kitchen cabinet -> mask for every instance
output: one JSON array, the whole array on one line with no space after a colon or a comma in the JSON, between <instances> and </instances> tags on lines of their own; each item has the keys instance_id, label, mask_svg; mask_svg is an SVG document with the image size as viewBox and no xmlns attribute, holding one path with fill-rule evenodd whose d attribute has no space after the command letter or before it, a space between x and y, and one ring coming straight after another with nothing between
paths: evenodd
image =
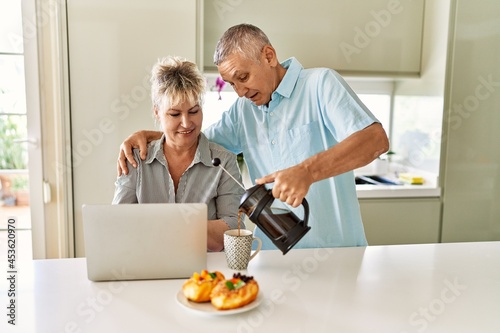
<instances>
[{"instance_id":1,"label":"kitchen cabinet","mask_svg":"<svg viewBox=\"0 0 500 333\"><path fill-rule=\"evenodd\" d=\"M455 0L453 4L448 61L443 136L442 173L443 201L443 219L442 242L484 241L500 240L500 151L498 147L500 143L500 68L499 64L500 54L500 21L497 16L500 11L500 2L496 0L481 1L463 0Z\"/></svg>"},{"instance_id":2,"label":"kitchen cabinet","mask_svg":"<svg viewBox=\"0 0 500 333\"><path fill-rule=\"evenodd\" d=\"M359 202L364 226L367 239L369 245L411 244L426 243L439 243L441 203L439 198L409 198L399 199L395 198L393 199L360 199Z\"/></svg>"},{"instance_id":3,"label":"kitchen cabinet","mask_svg":"<svg viewBox=\"0 0 500 333\"><path fill-rule=\"evenodd\" d=\"M203 61L205 70L216 71L213 61L213 55L216 43L224 31L231 26L242 23L250 23L259 27L267 34L277 51L278 58L282 61L292 56L296 57L304 67L331 67L342 74L415 76L420 74L423 23L424 17L424 1L398 0L336 0L330 1L318 0L289 2L285 0L268 1L262 0L245 1L223 0L204 0L203 5Z\"/></svg>"}]
</instances>

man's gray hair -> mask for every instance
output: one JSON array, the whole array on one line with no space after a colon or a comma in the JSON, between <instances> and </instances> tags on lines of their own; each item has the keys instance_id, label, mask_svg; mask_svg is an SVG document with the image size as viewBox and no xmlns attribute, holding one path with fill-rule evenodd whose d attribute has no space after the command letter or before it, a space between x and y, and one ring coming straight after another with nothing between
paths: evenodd
<instances>
[{"instance_id":1,"label":"man's gray hair","mask_svg":"<svg viewBox=\"0 0 500 333\"><path fill-rule=\"evenodd\" d=\"M222 36L217 43L214 55L214 64L217 66L224 62L228 56L238 53L247 59L260 63L261 53L264 47L271 44L265 33L257 27L250 24L239 24L228 29Z\"/></svg>"}]
</instances>

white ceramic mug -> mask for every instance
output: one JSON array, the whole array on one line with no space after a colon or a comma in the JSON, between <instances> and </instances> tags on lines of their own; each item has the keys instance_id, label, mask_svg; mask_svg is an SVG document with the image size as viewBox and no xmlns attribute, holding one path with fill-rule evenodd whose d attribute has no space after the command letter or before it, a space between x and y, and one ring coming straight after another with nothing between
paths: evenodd
<instances>
[{"instance_id":1,"label":"white ceramic mug","mask_svg":"<svg viewBox=\"0 0 500 333\"><path fill-rule=\"evenodd\" d=\"M229 268L236 270L243 270L247 269L249 261L255 257L262 247L262 242L260 238L253 236L252 231L244 229L233 229L225 231L224 235L224 250L227 262ZM252 254L251 252L253 240L258 242L257 248Z\"/></svg>"}]
</instances>

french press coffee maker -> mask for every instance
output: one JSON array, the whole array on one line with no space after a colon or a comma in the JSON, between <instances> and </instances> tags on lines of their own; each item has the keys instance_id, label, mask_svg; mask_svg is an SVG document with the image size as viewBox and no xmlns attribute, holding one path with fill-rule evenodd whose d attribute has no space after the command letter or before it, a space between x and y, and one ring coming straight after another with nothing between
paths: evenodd
<instances>
[{"instance_id":1,"label":"french press coffee maker","mask_svg":"<svg viewBox=\"0 0 500 333\"><path fill-rule=\"evenodd\" d=\"M264 232L281 251L285 254L312 228L308 226L309 206L307 201L304 197L302 204L304 208L304 219L300 220L293 212L287 209L279 208L271 206L274 200L271 189L266 189L265 185L255 185L247 190L242 197L240 201L240 210L249 217L252 222Z\"/></svg>"},{"instance_id":2,"label":"french press coffee maker","mask_svg":"<svg viewBox=\"0 0 500 333\"><path fill-rule=\"evenodd\" d=\"M312 228L308 226L309 208L308 201L304 198L302 204L304 208L304 219L300 220L293 212L287 209L272 207L273 199L272 190L268 189L263 185L256 185L246 190L241 199L239 208L243 213L247 215L252 222L263 231L266 236L270 238L275 245L285 254ZM231 176L220 164L220 160L216 157L212 162L214 166L219 166L245 190L244 186Z\"/></svg>"}]
</instances>

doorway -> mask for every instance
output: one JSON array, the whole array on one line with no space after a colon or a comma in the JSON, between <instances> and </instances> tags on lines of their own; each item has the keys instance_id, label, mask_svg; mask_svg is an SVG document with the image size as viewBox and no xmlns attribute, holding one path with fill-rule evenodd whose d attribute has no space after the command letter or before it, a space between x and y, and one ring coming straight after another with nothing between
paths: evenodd
<instances>
[{"instance_id":1,"label":"doorway","mask_svg":"<svg viewBox=\"0 0 500 333\"><path fill-rule=\"evenodd\" d=\"M38 90L36 48L36 38L26 39L23 33L23 16L34 11L34 1L0 1L0 165L0 244L15 244L9 240L15 240L17 260L28 260L45 257L45 247L43 227L44 223L43 215L43 200L33 200L41 197L42 189L40 126L39 104L36 100L30 99L33 95L38 96ZM41 237L41 241L33 242Z\"/></svg>"}]
</instances>

